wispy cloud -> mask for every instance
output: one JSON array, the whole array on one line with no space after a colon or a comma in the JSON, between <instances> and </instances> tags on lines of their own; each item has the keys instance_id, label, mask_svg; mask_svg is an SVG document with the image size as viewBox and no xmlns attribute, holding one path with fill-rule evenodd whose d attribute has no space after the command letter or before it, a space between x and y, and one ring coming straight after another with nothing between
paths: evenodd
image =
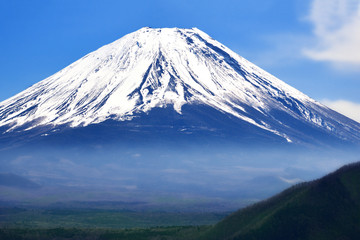
<instances>
[{"instance_id":1,"label":"wispy cloud","mask_svg":"<svg viewBox=\"0 0 360 240\"><path fill-rule=\"evenodd\" d=\"M179 169L170 168L162 170L162 171L166 173L177 174L185 174L189 173L189 171L184 169Z\"/></svg>"},{"instance_id":2,"label":"wispy cloud","mask_svg":"<svg viewBox=\"0 0 360 240\"><path fill-rule=\"evenodd\" d=\"M323 61L327 61L341 66L348 65L351 67L360 65L360 0L313 0L308 18L314 26L313 32L315 37L316 42L313 47L306 48L303 52L306 56L314 60Z\"/></svg>"},{"instance_id":3,"label":"wispy cloud","mask_svg":"<svg viewBox=\"0 0 360 240\"><path fill-rule=\"evenodd\" d=\"M338 100L332 101L334 100L323 99L325 100L320 101L327 106L340 113L360 123L360 103L357 103L345 100Z\"/></svg>"},{"instance_id":4,"label":"wispy cloud","mask_svg":"<svg viewBox=\"0 0 360 240\"><path fill-rule=\"evenodd\" d=\"M302 179L298 178L288 179L283 177L279 177L279 179L289 184L295 184L303 181Z\"/></svg>"},{"instance_id":5,"label":"wispy cloud","mask_svg":"<svg viewBox=\"0 0 360 240\"><path fill-rule=\"evenodd\" d=\"M257 173L280 173L284 171L284 169L280 168L262 168L246 166L235 166L236 169L239 169L246 172Z\"/></svg>"},{"instance_id":6,"label":"wispy cloud","mask_svg":"<svg viewBox=\"0 0 360 240\"><path fill-rule=\"evenodd\" d=\"M22 165L26 163L27 163L32 160L33 157L31 156L24 155L26 156L20 156L15 159L11 161L11 164L18 165Z\"/></svg>"},{"instance_id":7,"label":"wispy cloud","mask_svg":"<svg viewBox=\"0 0 360 240\"><path fill-rule=\"evenodd\" d=\"M134 158L138 158L141 157L141 154L139 153L136 153L132 154L133 159Z\"/></svg>"}]
</instances>

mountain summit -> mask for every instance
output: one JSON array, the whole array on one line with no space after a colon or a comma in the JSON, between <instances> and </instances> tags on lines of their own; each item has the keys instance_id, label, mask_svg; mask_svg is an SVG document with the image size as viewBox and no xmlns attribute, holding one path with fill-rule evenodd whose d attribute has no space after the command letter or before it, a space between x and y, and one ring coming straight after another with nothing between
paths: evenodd
<instances>
[{"instance_id":1,"label":"mountain summit","mask_svg":"<svg viewBox=\"0 0 360 240\"><path fill-rule=\"evenodd\" d=\"M137 124L149 125L149 118L161 116L153 113L160 109L170 111L182 122L173 128L180 133L192 128L187 134L192 134L195 128L201 128L205 131L220 133L225 127L232 134L245 138L253 134L272 136L285 142L303 142L322 141L326 139L356 143L360 143L360 124L345 117L319 103L246 60L198 29L160 28L142 28L98 49L51 76L20 93L0 103L0 129L5 135L24 130L28 131L41 128L52 133L54 128L77 128L102 123L111 120L126 124L135 120ZM50 134L44 132L40 132L44 136ZM173 125L170 120L166 125ZM198 115L203 114L200 121Z\"/></svg>"}]
</instances>

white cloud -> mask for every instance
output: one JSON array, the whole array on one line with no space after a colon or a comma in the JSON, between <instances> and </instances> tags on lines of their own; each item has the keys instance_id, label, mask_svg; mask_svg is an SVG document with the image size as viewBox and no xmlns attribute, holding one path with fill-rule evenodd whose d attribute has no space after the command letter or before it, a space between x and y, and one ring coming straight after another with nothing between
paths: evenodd
<instances>
[{"instance_id":1,"label":"white cloud","mask_svg":"<svg viewBox=\"0 0 360 240\"><path fill-rule=\"evenodd\" d=\"M321 101L321 102L327 106L340 113L360 123L360 103L356 103L345 100L337 100L333 101L331 100L325 99Z\"/></svg>"},{"instance_id":2,"label":"white cloud","mask_svg":"<svg viewBox=\"0 0 360 240\"><path fill-rule=\"evenodd\" d=\"M303 53L309 58L320 61L327 61L332 63L341 65L348 64L351 66L355 66L360 65L360 0L313 0L311 7L310 14L308 18L314 26L314 32L316 44L312 47L304 49Z\"/></svg>"}]
</instances>

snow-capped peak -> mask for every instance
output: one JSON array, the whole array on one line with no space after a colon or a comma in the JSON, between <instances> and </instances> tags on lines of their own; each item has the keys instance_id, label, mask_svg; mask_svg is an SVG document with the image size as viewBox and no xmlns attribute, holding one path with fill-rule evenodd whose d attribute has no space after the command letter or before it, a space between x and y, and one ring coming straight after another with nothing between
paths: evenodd
<instances>
[{"instance_id":1,"label":"snow-capped peak","mask_svg":"<svg viewBox=\"0 0 360 240\"><path fill-rule=\"evenodd\" d=\"M327 123L311 112L314 107L323 108L320 104L241 57L197 28L188 29L164 28L155 29L146 27L125 36L114 42L104 46L73 63L60 71L0 104L0 126L10 125L9 131L30 122L29 128L50 124L55 125L68 124L73 127L83 126L104 121L110 118L121 121L131 119L137 112L146 112L156 107L172 106L180 115L184 104L203 104L232 115L242 120L281 136L291 141L287 136L265 121L260 121L247 112L244 106L254 109L264 116L268 116L273 109L285 110L297 118L303 118L315 125L331 128L331 124Z\"/></svg>"}]
</instances>

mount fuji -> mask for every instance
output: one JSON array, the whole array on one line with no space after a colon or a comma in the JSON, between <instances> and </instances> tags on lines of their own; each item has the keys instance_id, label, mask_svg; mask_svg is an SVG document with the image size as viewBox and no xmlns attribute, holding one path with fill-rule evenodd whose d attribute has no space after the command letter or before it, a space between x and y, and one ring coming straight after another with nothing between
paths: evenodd
<instances>
[{"instance_id":1,"label":"mount fuji","mask_svg":"<svg viewBox=\"0 0 360 240\"><path fill-rule=\"evenodd\" d=\"M83 57L60 71L20 93L0 103L0 127L2 143L50 139L63 135L85 139L102 139L106 141L115 138L125 141L146 137L176 139L196 137L200 139L230 139L240 143L249 142L274 142L288 144L315 144L326 145L334 143L360 144L360 124L330 109L283 82L240 56L198 29L161 28L155 29L146 27L125 36Z\"/></svg>"},{"instance_id":2,"label":"mount fuji","mask_svg":"<svg viewBox=\"0 0 360 240\"><path fill-rule=\"evenodd\" d=\"M174 205L181 199L194 199L199 209L198 200L202 199L235 209L243 205L244 199L260 199L275 193L295 182L312 179L359 157L360 124L326 107L251 63L198 29L160 28L142 28L98 49L44 80L0 103L0 173L20 176L41 186L34 190L9 189L9 186L0 186L0 201L46 202L81 201L144 201L148 203L163 205L163 199L175 199Z\"/></svg>"}]
</instances>

